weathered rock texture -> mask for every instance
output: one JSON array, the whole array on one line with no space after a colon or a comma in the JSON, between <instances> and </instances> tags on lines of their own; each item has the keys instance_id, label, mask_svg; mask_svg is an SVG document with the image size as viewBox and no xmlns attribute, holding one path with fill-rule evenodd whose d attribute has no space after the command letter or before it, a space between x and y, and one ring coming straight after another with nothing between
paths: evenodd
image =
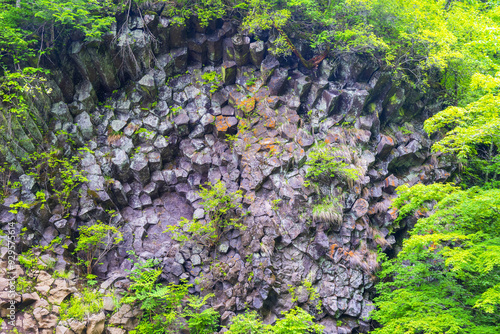
<instances>
[{"instance_id":1,"label":"weathered rock texture","mask_svg":"<svg viewBox=\"0 0 500 334\"><path fill-rule=\"evenodd\" d=\"M211 302L226 324L237 312L255 308L270 324L285 311L298 304L313 313L326 328L325 333L366 332L370 326L377 245L385 249L397 247L394 233L406 226L393 226L394 214L389 208L397 185L446 179L450 173L429 154L430 141L421 130L422 119L434 111L425 97L393 84L388 74L381 71L368 60L356 57L325 60L315 72L305 74L292 67L281 66L279 61L266 53L266 43L253 41L247 36L233 35L236 30L227 23L211 25L205 33L195 32L191 26L172 26L164 16L153 15L147 19L160 44L156 45L137 17L99 44L74 41L59 61L61 68L55 71L52 95L39 99L35 114L43 115L41 125L66 152L72 151L58 130L65 129L77 144L90 148L79 152L88 181L77 189L80 196L73 199L69 217L63 218L57 214L57 207L49 202L46 209L20 210L17 215L9 213L9 204L31 198L42 185L30 184L27 176L23 176L21 189L7 198L0 211L2 226L15 221L17 230L28 229L19 240L17 252L38 244L46 245L59 236L66 247L58 245L51 254L58 270L68 270L77 228L101 220L119 227L125 239L96 269L103 291L123 292L127 283L125 270L130 268L127 251L133 250L141 259L157 258L163 262L163 281L177 283L182 279L194 284L192 293L216 293ZM16 327L23 333L125 333L136 325L139 311L126 306L116 310L111 299L105 301L103 310L82 323L59 321L57 304L77 291L74 279L55 279L42 271L33 292L19 295ZM223 181L230 191L243 190L243 207L251 213L245 219L246 231L234 230L222 236L220 244L216 249L189 242L181 246L163 231L182 217L206 219L197 194L200 184ZM307 186L305 161L312 146L320 140L343 149L361 176L351 185L337 178L326 179L319 187ZM311 208L325 196L338 197L341 203L340 220L336 223L314 216ZM211 92L211 83L203 84L201 74L214 71L222 75L220 89ZM313 301L302 283L309 280L321 298ZM25 125L11 127L21 136L29 132ZM14 150L31 153L35 148L19 144ZM118 209L119 215L111 219L104 209ZM3 312L8 305L8 295L0 295ZM220 264L219 271L209 269L215 256ZM7 251L3 245L1 251L4 269ZM17 274L23 276L24 269L17 265ZM227 135L237 135L235 140L227 140ZM2 277L0 286L8 283ZM289 287L295 287L294 297Z\"/></svg>"}]
</instances>

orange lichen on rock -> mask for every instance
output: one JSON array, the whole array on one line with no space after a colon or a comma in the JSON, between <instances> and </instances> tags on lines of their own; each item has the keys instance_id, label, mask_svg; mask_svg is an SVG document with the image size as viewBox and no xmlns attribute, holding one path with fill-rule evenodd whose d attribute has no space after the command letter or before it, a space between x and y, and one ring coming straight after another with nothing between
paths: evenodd
<instances>
[{"instance_id":1,"label":"orange lichen on rock","mask_svg":"<svg viewBox=\"0 0 500 334\"><path fill-rule=\"evenodd\" d=\"M239 109L246 113L248 113L254 110L255 108L256 99L254 97L250 97L250 98L242 100L243 101L238 101L237 106Z\"/></svg>"},{"instance_id":2,"label":"orange lichen on rock","mask_svg":"<svg viewBox=\"0 0 500 334\"><path fill-rule=\"evenodd\" d=\"M222 132L226 132L229 127L229 125L227 121L227 118L223 116L217 116L216 119L216 125L217 131Z\"/></svg>"},{"instance_id":3,"label":"orange lichen on rock","mask_svg":"<svg viewBox=\"0 0 500 334\"><path fill-rule=\"evenodd\" d=\"M275 128L276 126L276 122L274 118L270 118L266 120L265 125L266 127L271 128Z\"/></svg>"}]
</instances>

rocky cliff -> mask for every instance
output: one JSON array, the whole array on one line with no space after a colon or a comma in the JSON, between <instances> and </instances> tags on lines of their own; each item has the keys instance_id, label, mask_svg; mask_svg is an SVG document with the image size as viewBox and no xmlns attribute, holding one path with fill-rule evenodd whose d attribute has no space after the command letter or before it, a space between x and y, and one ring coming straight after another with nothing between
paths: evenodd
<instances>
[{"instance_id":1,"label":"rocky cliff","mask_svg":"<svg viewBox=\"0 0 500 334\"><path fill-rule=\"evenodd\" d=\"M77 35L45 65L53 71L45 92L30 98L31 112L24 121L12 124L12 134L4 133L2 158L17 166L20 185L0 206L0 221L5 231L13 221L17 235L16 252L20 253L36 245L48 246L57 237L63 241L35 254L43 263L52 263L51 268L37 273L32 286L16 296L16 327L20 333L125 333L135 327L140 310L126 305L117 310L112 297L103 297L103 310L84 321L60 321L59 304L81 289L75 276L59 277L52 272L75 270L73 252L78 227L103 221L119 228L125 239L95 268L101 292L118 296L127 289L130 250L142 259L161 259L163 282L192 282L191 294L216 294L209 302L221 315L222 326L242 310L256 309L268 324L297 304L311 312L325 328L325 333L358 333L370 330L374 279L377 266L377 246L389 253L398 249L398 241L412 222L394 225L395 212L389 208L397 185L446 180L452 171L428 152L432 141L423 134L422 121L439 108L431 94L423 95L403 83L397 83L372 60L355 54L326 58L314 71L305 70L293 59L277 59L267 52L269 41L241 35L230 22L216 21L204 29L194 22L178 27L160 13L150 12L142 18L134 17L105 36L103 42L81 41ZM182 218L209 220L200 203L199 186L220 181L232 192L242 189L245 230L234 229L224 234L215 246L190 241L181 244L162 231ZM62 155L80 157L80 168L87 180L72 191L67 212L48 192L46 205L35 204L12 212L12 203L34 203L43 186L24 170L19 160L47 143L59 147ZM354 181L341 177L328 177L312 183L308 175L308 157L318 143L335 150L359 176ZM0 292L2 317L8 315L10 303L7 292ZM0 248L3 272L8 273L8 243ZM26 277L26 268L16 263L13 274ZM10 284L5 275L0 281L1 291ZM312 209L322 203L328 206L327 210ZM2 329L13 329L4 321Z\"/></svg>"}]
</instances>

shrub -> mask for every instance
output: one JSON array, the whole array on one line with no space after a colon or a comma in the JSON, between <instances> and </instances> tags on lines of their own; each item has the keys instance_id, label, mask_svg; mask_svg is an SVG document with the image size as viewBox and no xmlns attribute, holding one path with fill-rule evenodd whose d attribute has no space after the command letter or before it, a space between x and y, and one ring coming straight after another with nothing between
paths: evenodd
<instances>
[{"instance_id":1,"label":"shrub","mask_svg":"<svg viewBox=\"0 0 500 334\"><path fill-rule=\"evenodd\" d=\"M277 320L275 324L272 329L272 333L277 334L292 334L323 333L324 326L317 324L313 323L314 317L308 313L300 307L295 307L295 308L283 313L284 314L284 318Z\"/></svg>"},{"instance_id":2,"label":"shrub","mask_svg":"<svg viewBox=\"0 0 500 334\"><path fill-rule=\"evenodd\" d=\"M333 147L323 142L317 144L309 151L306 163L309 167L307 172L306 177L311 178L316 181L329 181L330 178L337 177L351 186L360 177L360 172L355 167L350 165L352 152L346 148Z\"/></svg>"},{"instance_id":3,"label":"shrub","mask_svg":"<svg viewBox=\"0 0 500 334\"><path fill-rule=\"evenodd\" d=\"M151 259L141 263L135 263L134 268L127 277L132 280L128 294L120 300L121 304L129 304L133 305L140 304L140 308L144 312L138 326L131 333L143 334L154 333L178 333L182 326L180 319L180 312L183 298L187 295L190 285L183 284L179 285L172 284L166 285L157 284L157 282L162 270L156 267L159 262Z\"/></svg>"},{"instance_id":4,"label":"shrub","mask_svg":"<svg viewBox=\"0 0 500 334\"><path fill-rule=\"evenodd\" d=\"M228 192L224 182L220 181L215 184L208 183L206 187L202 187L199 193L202 199L201 203L205 212L209 217L209 221L200 221L196 219L190 220L183 217L178 225L171 225L166 231L173 232L173 238L178 241L183 242L190 240L194 237L198 241L204 244L212 245L217 243L222 235L231 227L243 229L245 228L239 221L238 215L242 208L241 200L242 198L242 191Z\"/></svg>"},{"instance_id":5,"label":"shrub","mask_svg":"<svg viewBox=\"0 0 500 334\"><path fill-rule=\"evenodd\" d=\"M219 88L222 82L222 75L213 71L211 72L207 72L202 74L201 79L204 81L202 82L204 85L209 84L210 84L210 93L215 93Z\"/></svg>"},{"instance_id":6,"label":"shrub","mask_svg":"<svg viewBox=\"0 0 500 334\"><path fill-rule=\"evenodd\" d=\"M63 301L60 306L60 312L61 320L74 319L81 321L89 317L90 314L94 314L99 312L103 307L103 295L98 292L93 290L89 288L85 288L80 294L73 294L68 301Z\"/></svg>"},{"instance_id":7,"label":"shrub","mask_svg":"<svg viewBox=\"0 0 500 334\"><path fill-rule=\"evenodd\" d=\"M225 334L264 334L269 333L268 329L269 326L264 325L261 320L256 311L251 311L236 316L232 319L232 323L229 329Z\"/></svg>"},{"instance_id":8,"label":"shrub","mask_svg":"<svg viewBox=\"0 0 500 334\"><path fill-rule=\"evenodd\" d=\"M80 252L84 256L80 259L79 263L85 266L87 270L87 278L93 278L92 271L93 267L100 262L109 251L120 242L123 240L123 236L121 232L118 231L116 227L106 225L99 221L98 223L91 226L81 226L79 229L79 235L77 239L77 245L75 249L75 253Z\"/></svg>"},{"instance_id":9,"label":"shrub","mask_svg":"<svg viewBox=\"0 0 500 334\"><path fill-rule=\"evenodd\" d=\"M62 205L64 211L63 215L69 210L70 206L69 198L75 188L83 182L88 181L82 172L79 168L80 159L77 155L68 159L62 156L61 151L57 149L53 149L47 152L35 153L29 158L36 164L30 174L35 177L38 182L54 194L58 203Z\"/></svg>"},{"instance_id":10,"label":"shrub","mask_svg":"<svg viewBox=\"0 0 500 334\"><path fill-rule=\"evenodd\" d=\"M219 313L212 308L207 308L201 312L201 309L205 306L208 299L214 296L214 294L209 294L204 297L190 296L187 305L189 308L181 315L187 318L187 322L190 333L197 334L210 334L216 331L218 326L218 321L220 317Z\"/></svg>"},{"instance_id":11,"label":"shrub","mask_svg":"<svg viewBox=\"0 0 500 334\"><path fill-rule=\"evenodd\" d=\"M207 300L214 295L210 294L202 298L197 296L188 296L185 308L182 302L188 294L188 289L192 286L189 284L175 284L171 283L167 285L159 284L158 280L162 270L156 267L159 263L159 261L151 259L141 263L135 263L134 268L128 276L133 282L130 286L128 294L122 298L121 303L135 305L140 303L140 309L144 312L138 326L130 333L135 334L170 333L178 333L187 326L190 332L197 334L207 334L212 333L217 330L219 315L213 308L205 308ZM184 317L186 321L182 321Z\"/></svg>"}]
</instances>

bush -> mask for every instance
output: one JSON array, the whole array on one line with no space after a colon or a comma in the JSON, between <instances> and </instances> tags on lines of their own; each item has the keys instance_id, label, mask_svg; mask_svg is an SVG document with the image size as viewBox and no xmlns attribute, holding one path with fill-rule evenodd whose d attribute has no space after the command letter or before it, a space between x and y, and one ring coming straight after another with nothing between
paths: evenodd
<instances>
[{"instance_id":1,"label":"bush","mask_svg":"<svg viewBox=\"0 0 500 334\"><path fill-rule=\"evenodd\" d=\"M204 297L190 296L187 305L189 308L181 315L187 318L188 327L191 333L196 334L210 334L216 331L218 326L218 321L220 317L219 313L212 308L207 308L201 312L201 309L205 306L208 299L215 296L213 294L209 294Z\"/></svg>"},{"instance_id":2,"label":"bush","mask_svg":"<svg viewBox=\"0 0 500 334\"><path fill-rule=\"evenodd\" d=\"M283 312L284 318L277 320L274 326L261 324L263 323L255 311L241 314L232 319L232 323L229 329L226 333L231 334L294 334L323 333L324 326L313 323L314 317L301 308L297 307L286 312Z\"/></svg>"},{"instance_id":3,"label":"bush","mask_svg":"<svg viewBox=\"0 0 500 334\"><path fill-rule=\"evenodd\" d=\"M34 162L35 166L30 173L42 185L49 191L53 193L58 203L62 205L64 211L62 215L66 214L70 207L69 199L74 189L82 183L88 181L82 172L79 168L80 158L76 156L69 158L63 157L60 150L53 149L47 152L35 153L29 158Z\"/></svg>"},{"instance_id":4,"label":"bush","mask_svg":"<svg viewBox=\"0 0 500 334\"><path fill-rule=\"evenodd\" d=\"M87 278L93 278L92 271L93 267L100 262L109 251L120 242L123 240L123 236L121 232L118 231L116 227L106 225L99 221L98 223L91 226L81 226L79 229L79 235L77 239L77 245L75 249L75 253L80 252L84 257L80 259L79 263L85 266L87 270Z\"/></svg>"},{"instance_id":5,"label":"bush","mask_svg":"<svg viewBox=\"0 0 500 334\"><path fill-rule=\"evenodd\" d=\"M232 319L232 323L229 330L225 334L264 334L269 333L268 326L264 325L261 320L256 311L253 311L241 314L236 316Z\"/></svg>"},{"instance_id":6,"label":"bush","mask_svg":"<svg viewBox=\"0 0 500 334\"><path fill-rule=\"evenodd\" d=\"M190 240L193 238L203 244L212 245L218 243L220 237L232 227L243 229L246 227L239 222L240 218L239 215L242 208L241 200L242 198L242 191L228 192L224 182L220 181L215 184L208 183L206 187L202 187L199 193L202 199L201 203L205 212L209 217L208 221L189 220L183 217L178 225L171 225L166 231L173 232L173 238L178 241L183 242Z\"/></svg>"},{"instance_id":7,"label":"bush","mask_svg":"<svg viewBox=\"0 0 500 334\"><path fill-rule=\"evenodd\" d=\"M75 319L81 321L87 318L92 314L100 312L103 307L103 295L96 291L92 290L86 287L80 294L73 294L69 300L61 302L59 313L61 317L61 320Z\"/></svg>"},{"instance_id":8,"label":"bush","mask_svg":"<svg viewBox=\"0 0 500 334\"><path fill-rule=\"evenodd\" d=\"M315 333L319 334L323 333L324 326L317 324L313 323L314 317L308 313L300 307L295 307L297 308L292 309L287 312L284 312L284 318L278 320L275 324L272 329L272 333L277 334L300 334Z\"/></svg>"},{"instance_id":9,"label":"bush","mask_svg":"<svg viewBox=\"0 0 500 334\"><path fill-rule=\"evenodd\" d=\"M350 165L352 158L352 152L347 148L333 147L323 142L315 145L313 147L308 153L308 158L305 164L309 166L306 176L316 181L325 181L330 184L330 178L338 177L349 185L352 186L354 182L358 180L360 173L355 167Z\"/></svg>"},{"instance_id":10,"label":"bush","mask_svg":"<svg viewBox=\"0 0 500 334\"><path fill-rule=\"evenodd\" d=\"M207 334L212 333L217 330L219 315L213 308L205 308L206 303L209 298L213 297L213 293L202 298L197 296L189 296L186 301L186 306L183 305L183 301L188 294L188 289L192 286L189 284L172 284L164 285L157 282L162 270L156 267L159 261L150 259L142 263L135 263L134 269L130 272L129 277L133 282L130 286L128 294L122 298L121 303L135 305L139 304L141 309L144 312L138 326L131 333L141 334L166 333L178 333L187 326L190 333L203 334ZM185 322L181 319L185 318Z\"/></svg>"},{"instance_id":11,"label":"bush","mask_svg":"<svg viewBox=\"0 0 500 334\"><path fill-rule=\"evenodd\" d=\"M144 312L138 326L131 333L143 334L154 333L177 333L182 326L180 319L180 312L183 298L187 295L190 285L183 284L179 285L172 284L166 285L157 284L158 279L162 271L161 269L156 267L159 262L151 259L141 263L135 263L134 268L127 277L132 280L128 294L120 300L121 304L140 305L140 309Z\"/></svg>"}]
</instances>

